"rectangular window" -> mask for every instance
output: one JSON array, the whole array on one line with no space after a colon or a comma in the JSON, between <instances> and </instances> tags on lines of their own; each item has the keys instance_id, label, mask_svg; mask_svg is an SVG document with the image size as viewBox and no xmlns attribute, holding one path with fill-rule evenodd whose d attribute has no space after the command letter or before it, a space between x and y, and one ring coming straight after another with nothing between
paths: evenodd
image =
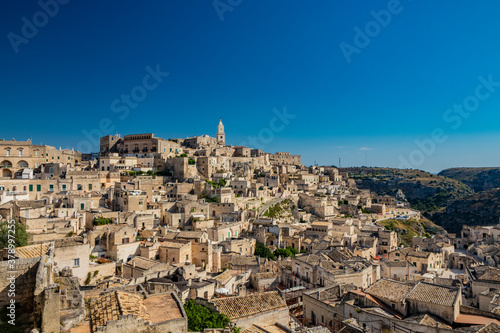
<instances>
[{"instance_id":1,"label":"rectangular window","mask_svg":"<svg viewBox=\"0 0 500 333\"><path fill-rule=\"evenodd\" d=\"M37 151L35 151L35 156L38 156L39 154L39 152Z\"/></svg>"},{"instance_id":2,"label":"rectangular window","mask_svg":"<svg viewBox=\"0 0 500 333\"><path fill-rule=\"evenodd\" d=\"M40 192L41 190L41 185L37 185L37 192Z\"/></svg>"},{"instance_id":3,"label":"rectangular window","mask_svg":"<svg viewBox=\"0 0 500 333\"><path fill-rule=\"evenodd\" d=\"M88 189L91 190L92 190L92 184L88 184Z\"/></svg>"},{"instance_id":4,"label":"rectangular window","mask_svg":"<svg viewBox=\"0 0 500 333\"><path fill-rule=\"evenodd\" d=\"M22 157L23 155L23 150L19 150L18 153L19 157Z\"/></svg>"},{"instance_id":5,"label":"rectangular window","mask_svg":"<svg viewBox=\"0 0 500 333\"><path fill-rule=\"evenodd\" d=\"M190 260L189 259L189 255L186 255L186 261Z\"/></svg>"},{"instance_id":6,"label":"rectangular window","mask_svg":"<svg viewBox=\"0 0 500 333\"><path fill-rule=\"evenodd\" d=\"M55 185L51 184L49 186L49 191L54 191L54 186Z\"/></svg>"},{"instance_id":7,"label":"rectangular window","mask_svg":"<svg viewBox=\"0 0 500 333\"><path fill-rule=\"evenodd\" d=\"M85 210L85 205L86 204L82 203L80 205L80 210Z\"/></svg>"},{"instance_id":8,"label":"rectangular window","mask_svg":"<svg viewBox=\"0 0 500 333\"><path fill-rule=\"evenodd\" d=\"M66 191L66 184L62 184L62 190L65 191Z\"/></svg>"},{"instance_id":9,"label":"rectangular window","mask_svg":"<svg viewBox=\"0 0 500 333\"><path fill-rule=\"evenodd\" d=\"M80 265L80 260L78 257L77 259L73 259L73 267L79 267Z\"/></svg>"},{"instance_id":10,"label":"rectangular window","mask_svg":"<svg viewBox=\"0 0 500 333\"><path fill-rule=\"evenodd\" d=\"M10 157L10 150L6 150L6 156L9 157Z\"/></svg>"},{"instance_id":11,"label":"rectangular window","mask_svg":"<svg viewBox=\"0 0 500 333\"><path fill-rule=\"evenodd\" d=\"M48 172L53 173L54 172L53 169L53 167L50 167L50 171Z\"/></svg>"},{"instance_id":12,"label":"rectangular window","mask_svg":"<svg viewBox=\"0 0 500 333\"><path fill-rule=\"evenodd\" d=\"M32 192L33 190L33 186L31 183L29 186L29 191Z\"/></svg>"}]
</instances>

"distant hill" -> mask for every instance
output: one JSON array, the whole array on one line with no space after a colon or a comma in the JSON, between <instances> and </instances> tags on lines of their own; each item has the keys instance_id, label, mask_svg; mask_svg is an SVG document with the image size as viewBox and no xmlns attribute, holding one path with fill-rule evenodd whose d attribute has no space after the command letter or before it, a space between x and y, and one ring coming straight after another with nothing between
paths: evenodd
<instances>
[{"instance_id":1,"label":"distant hill","mask_svg":"<svg viewBox=\"0 0 500 333\"><path fill-rule=\"evenodd\" d=\"M341 171L349 173L349 176L355 179L359 189L368 189L380 195L387 194L400 197L400 199L406 199L412 207L428 214L441 210L451 201L459 199L472 193L471 188L459 181L440 175L435 175L424 171L390 168L360 167L355 168L342 168Z\"/></svg>"},{"instance_id":2,"label":"distant hill","mask_svg":"<svg viewBox=\"0 0 500 333\"><path fill-rule=\"evenodd\" d=\"M451 169L446 169L440 172L439 175L451 178L462 182L477 192L490 190L496 188L500 188L500 168L449 168Z\"/></svg>"},{"instance_id":3,"label":"distant hill","mask_svg":"<svg viewBox=\"0 0 500 333\"><path fill-rule=\"evenodd\" d=\"M449 232L459 233L463 224L474 226L489 225L495 225L499 223L500 211L500 189L493 189L472 194L455 201L449 203L444 210L431 214L430 219L437 224L443 227Z\"/></svg>"}]
</instances>

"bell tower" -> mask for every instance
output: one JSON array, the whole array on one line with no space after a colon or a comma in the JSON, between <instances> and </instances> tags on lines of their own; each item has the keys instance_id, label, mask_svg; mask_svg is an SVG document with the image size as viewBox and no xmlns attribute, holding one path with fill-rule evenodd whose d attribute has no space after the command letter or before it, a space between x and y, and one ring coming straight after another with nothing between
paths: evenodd
<instances>
[{"instance_id":1,"label":"bell tower","mask_svg":"<svg viewBox=\"0 0 500 333\"><path fill-rule=\"evenodd\" d=\"M224 126L221 119L220 119L219 123L217 127L217 140L218 144L225 146L225 139Z\"/></svg>"}]
</instances>

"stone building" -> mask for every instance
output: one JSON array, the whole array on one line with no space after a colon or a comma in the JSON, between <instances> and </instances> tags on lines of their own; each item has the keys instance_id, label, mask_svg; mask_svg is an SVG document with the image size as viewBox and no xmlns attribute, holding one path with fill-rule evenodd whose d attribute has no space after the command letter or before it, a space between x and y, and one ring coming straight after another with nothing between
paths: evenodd
<instances>
[{"instance_id":1,"label":"stone building","mask_svg":"<svg viewBox=\"0 0 500 333\"><path fill-rule=\"evenodd\" d=\"M29 139L26 141L17 141L13 139L10 141L0 140L0 177L9 178L22 178L22 170L27 169L36 169L44 163L61 163L65 165L74 166L81 161L81 154L77 151L66 149L57 149L53 147L45 145L34 145Z\"/></svg>"},{"instance_id":2,"label":"stone building","mask_svg":"<svg viewBox=\"0 0 500 333\"><path fill-rule=\"evenodd\" d=\"M108 292L91 301L90 308L90 314L91 332L110 333L129 332L146 333L157 332L166 333L170 332L187 333L187 317L181 302L175 293L171 293L144 295L117 290Z\"/></svg>"},{"instance_id":3,"label":"stone building","mask_svg":"<svg viewBox=\"0 0 500 333\"><path fill-rule=\"evenodd\" d=\"M221 313L229 317L232 323L244 330L256 323L264 327L273 325L278 323L286 327L289 325L290 318L287 305L285 301L277 291L272 291L246 296L242 296L214 299L209 303L203 303L212 307L212 309Z\"/></svg>"}]
</instances>

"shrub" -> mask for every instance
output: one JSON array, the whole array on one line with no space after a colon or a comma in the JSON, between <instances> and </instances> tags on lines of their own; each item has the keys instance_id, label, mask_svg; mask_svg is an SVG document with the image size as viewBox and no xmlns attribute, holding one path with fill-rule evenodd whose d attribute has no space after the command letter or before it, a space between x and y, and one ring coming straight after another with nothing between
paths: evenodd
<instances>
[{"instance_id":1,"label":"shrub","mask_svg":"<svg viewBox=\"0 0 500 333\"><path fill-rule=\"evenodd\" d=\"M216 312L212 312L208 309L200 305L195 304L193 300L189 300L184 306L185 311L188 319L188 330L191 332L201 332L208 328L225 328L229 325L230 321L228 317L223 314Z\"/></svg>"},{"instance_id":2,"label":"shrub","mask_svg":"<svg viewBox=\"0 0 500 333\"><path fill-rule=\"evenodd\" d=\"M14 236L15 244L14 242L15 247L20 247L28 245L28 241L29 235L26 230L26 227L22 224L16 221L14 224L5 221L0 224L0 244L1 248L7 248L9 245L9 234L11 239L12 237L12 230L14 230ZM9 233L9 229L11 232Z\"/></svg>"},{"instance_id":3,"label":"shrub","mask_svg":"<svg viewBox=\"0 0 500 333\"><path fill-rule=\"evenodd\" d=\"M260 257L265 258L272 260L275 260L275 256L274 255L269 248L266 247L263 243L257 242L256 241L256 245L254 254Z\"/></svg>"},{"instance_id":4,"label":"shrub","mask_svg":"<svg viewBox=\"0 0 500 333\"><path fill-rule=\"evenodd\" d=\"M91 274L92 273L88 272L87 277L84 283L85 285L89 285L91 281Z\"/></svg>"},{"instance_id":5,"label":"shrub","mask_svg":"<svg viewBox=\"0 0 500 333\"><path fill-rule=\"evenodd\" d=\"M94 218L93 223L95 225L106 225L110 223L110 220L106 218L103 218L102 216L100 217Z\"/></svg>"}]
</instances>

